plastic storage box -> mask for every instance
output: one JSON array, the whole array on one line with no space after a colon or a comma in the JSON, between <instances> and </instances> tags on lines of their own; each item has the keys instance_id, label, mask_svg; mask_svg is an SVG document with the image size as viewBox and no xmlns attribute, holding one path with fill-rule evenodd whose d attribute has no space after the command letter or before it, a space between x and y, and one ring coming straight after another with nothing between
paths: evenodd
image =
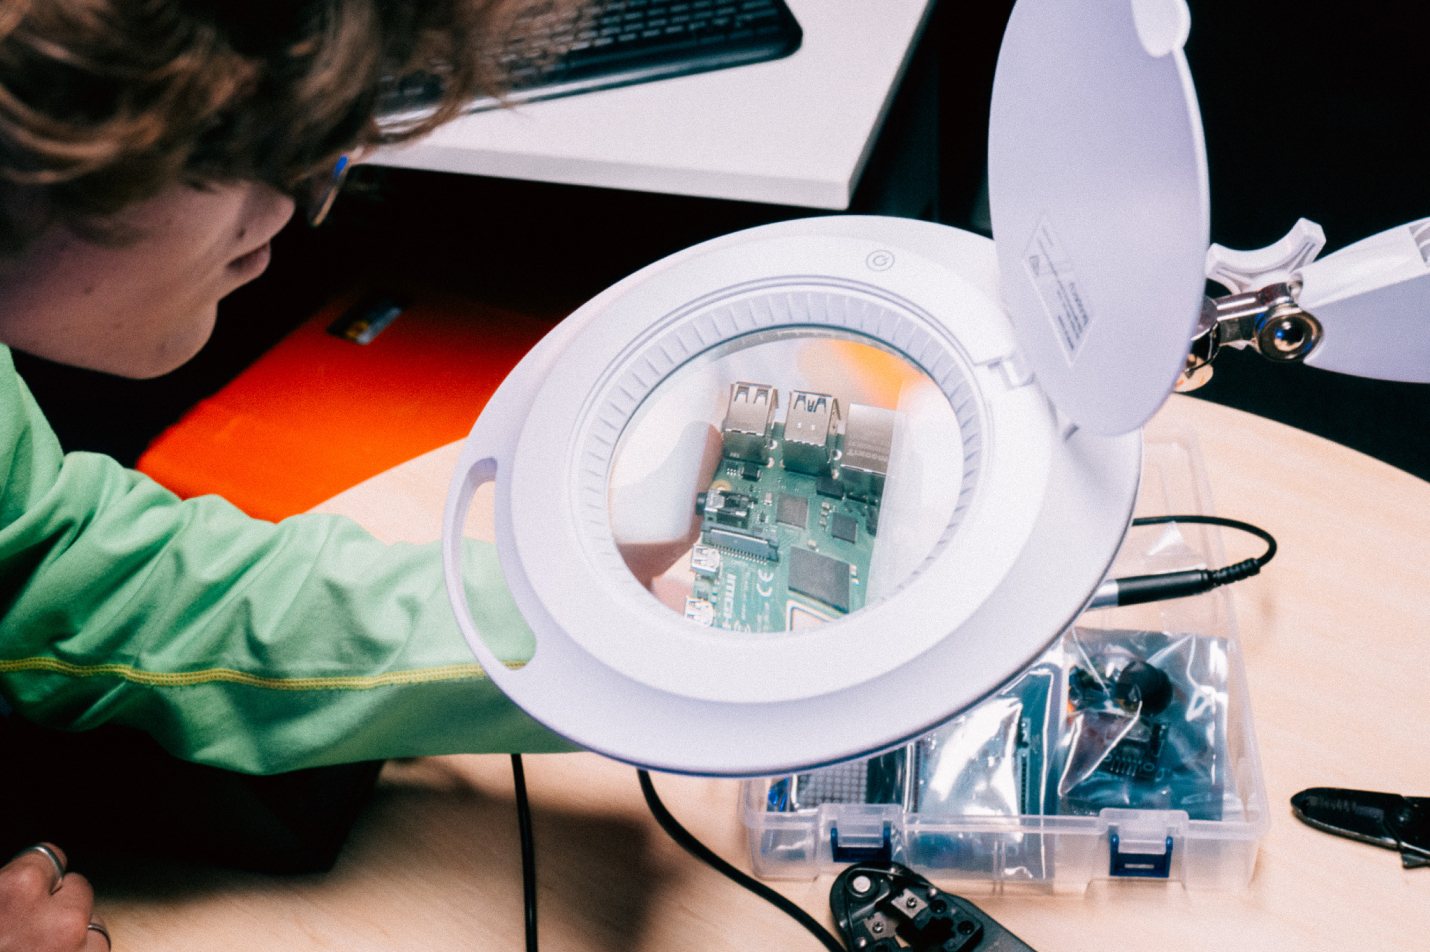
<instances>
[{"instance_id":1,"label":"plastic storage box","mask_svg":"<svg viewBox=\"0 0 1430 952\"><path fill-rule=\"evenodd\" d=\"M873 758L796 775L748 781L743 785L741 805L754 871L763 878L811 878L865 859L892 858L966 894L1082 892L1094 880L1173 881L1195 888L1238 888L1248 883L1269 818L1244 669L1227 589L1191 598L1086 612L1043 658L994 696L920 740ZM1147 431L1137 516L1212 512L1199 451L1191 434L1154 423ZM1131 528L1111 574L1123 576L1227 564L1217 528L1180 523ZM1153 656L1172 676L1174 702L1160 718L1088 715L1087 695L1110 696L1117 669L1102 663L1100 654ZM1157 779L1138 786L1139 771Z\"/></svg>"}]
</instances>

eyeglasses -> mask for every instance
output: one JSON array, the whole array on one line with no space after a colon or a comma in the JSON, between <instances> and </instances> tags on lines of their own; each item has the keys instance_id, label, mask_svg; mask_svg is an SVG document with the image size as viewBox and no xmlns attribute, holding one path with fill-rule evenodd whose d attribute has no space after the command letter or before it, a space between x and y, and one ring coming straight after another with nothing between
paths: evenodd
<instances>
[{"instance_id":1,"label":"eyeglasses","mask_svg":"<svg viewBox=\"0 0 1430 952\"><path fill-rule=\"evenodd\" d=\"M349 155L343 154L337 160L332 168L325 174L316 176L311 180L306 211L307 220L310 227L317 227L326 219L345 181L351 163Z\"/></svg>"}]
</instances>

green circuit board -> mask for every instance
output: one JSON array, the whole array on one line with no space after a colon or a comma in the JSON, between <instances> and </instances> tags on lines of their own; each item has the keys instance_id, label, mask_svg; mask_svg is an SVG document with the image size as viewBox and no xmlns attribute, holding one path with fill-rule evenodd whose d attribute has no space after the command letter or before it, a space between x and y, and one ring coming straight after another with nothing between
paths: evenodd
<instances>
[{"instance_id":1,"label":"green circuit board","mask_svg":"<svg viewBox=\"0 0 1430 952\"><path fill-rule=\"evenodd\" d=\"M856 611L865 604L873 549L877 534L884 474L840 469L848 434L839 431L837 401L827 395L813 395L823 398L830 413L817 421L822 430L812 439L805 419L794 445L786 438L787 423L768 421L757 440L733 437L727 417L725 451L705 491L696 499L701 521L700 539L691 554L693 590L686 603L686 617L703 625L732 631L773 632L805 628ZM797 401L812 396L796 393Z\"/></svg>"}]
</instances>

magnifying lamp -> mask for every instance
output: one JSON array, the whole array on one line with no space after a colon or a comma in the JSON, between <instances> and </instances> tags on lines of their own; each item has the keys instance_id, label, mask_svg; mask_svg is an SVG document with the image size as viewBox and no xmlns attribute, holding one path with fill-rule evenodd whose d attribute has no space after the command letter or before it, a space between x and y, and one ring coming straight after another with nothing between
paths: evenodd
<instances>
[{"instance_id":1,"label":"magnifying lamp","mask_svg":"<svg viewBox=\"0 0 1430 952\"><path fill-rule=\"evenodd\" d=\"M871 753L913 738L987 696L1034 659L1090 602L1126 532L1139 485L1140 429L1188 369L1188 341L1221 325L1203 301L1210 226L1201 122L1182 49L1190 22L1183 0L1019 0L1005 35L993 93L989 161L993 241L943 225L881 217L828 217L764 226L697 245L634 273L569 316L520 363L485 408L464 445L443 518L448 589L463 633L492 680L531 716L584 747L654 770L737 776L786 773ZM535 638L534 656L516 669L502 664L474 619L462 579L462 527L476 491L488 484L502 575ZM1251 271L1308 295L1325 284L1281 264ZM1329 310L1316 345L1338 336Z\"/></svg>"}]
</instances>

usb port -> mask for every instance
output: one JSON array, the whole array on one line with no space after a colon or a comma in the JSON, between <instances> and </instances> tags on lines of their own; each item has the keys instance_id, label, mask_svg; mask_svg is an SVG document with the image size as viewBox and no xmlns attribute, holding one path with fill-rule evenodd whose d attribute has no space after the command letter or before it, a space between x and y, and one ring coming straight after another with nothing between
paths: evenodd
<instances>
[{"instance_id":1,"label":"usb port","mask_svg":"<svg viewBox=\"0 0 1430 952\"><path fill-rule=\"evenodd\" d=\"M829 471L832 444L839 418L838 402L833 396L811 392L793 391L786 420L784 434L784 466L787 470L815 476L826 475Z\"/></svg>"},{"instance_id":2,"label":"usb port","mask_svg":"<svg viewBox=\"0 0 1430 952\"><path fill-rule=\"evenodd\" d=\"M738 382L732 385L726 414L722 428L724 456L732 458L763 463L766 457L766 448L775 410L778 404L778 395L775 389L767 385Z\"/></svg>"}]
</instances>

